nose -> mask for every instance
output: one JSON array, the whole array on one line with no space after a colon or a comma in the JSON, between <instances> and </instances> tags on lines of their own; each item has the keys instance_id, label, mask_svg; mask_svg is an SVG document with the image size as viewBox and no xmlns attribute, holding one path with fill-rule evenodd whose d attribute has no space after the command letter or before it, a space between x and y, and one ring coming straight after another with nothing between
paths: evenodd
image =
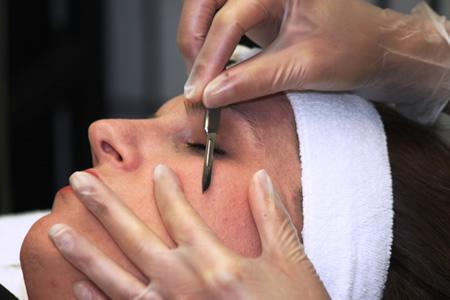
<instances>
[{"instance_id":1,"label":"nose","mask_svg":"<svg viewBox=\"0 0 450 300\"><path fill-rule=\"evenodd\" d=\"M140 160L137 144L136 130L133 130L132 126L132 121L120 120L100 120L91 124L89 128L89 138L93 159L94 166L106 164L126 171L131 171L138 168Z\"/></svg>"}]
</instances>

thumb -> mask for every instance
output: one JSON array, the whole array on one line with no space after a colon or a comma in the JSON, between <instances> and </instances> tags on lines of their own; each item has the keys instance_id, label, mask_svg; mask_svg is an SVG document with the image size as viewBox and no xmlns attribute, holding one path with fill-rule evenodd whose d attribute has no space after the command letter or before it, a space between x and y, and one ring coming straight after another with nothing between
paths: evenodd
<instances>
[{"instance_id":1,"label":"thumb","mask_svg":"<svg viewBox=\"0 0 450 300\"><path fill-rule=\"evenodd\" d=\"M177 36L177 44L185 60L189 72L204 43L206 37L210 26L216 11L218 9L222 6L224 1L198 0L183 0L183 6L179 22Z\"/></svg>"},{"instance_id":2,"label":"thumb","mask_svg":"<svg viewBox=\"0 0 450 300\"><path fill-rule=\"evenodd\" d=\"M251 210L259 233L262 245L262 255L268 255L268 257L277 257L288 265L296 264L307 259L303 247L298 236L297 231L289 215L278 194L274 189L271 179L263 169L254 175L249 192L249 198Z\"/></svg>"},{"instance_id":3,"label":"thumb","mask_svg":"<svg viewBox=\"0 0 450 300\"><path fill-rule=\"evenodd\" d=\"M254 175L249 192L249 198L251 210L261 239L262 247L262 253L261 258L270 264L274 264L283 269L285 273L290 274L291 278L296 284L296 289L305 297L301 298L322 300L330 298L313 265L306 255L302 244L298 236L297 231L289 216L289 215L273 185L270 178L264 170L260 170Z\"/></svg>"},{"instance_id":4,"label":"thumb","mask_svg":"<svg viewBox=\"0 0 450 300\"><path fill-rule=\"evenodd\" d=\"M274 52L267 49L257 55L224 71L208 84L204 90L203 99L204 105L209 108L215 108L245 101L291 89L301 90L303 85L305 72L301 61L299 61L298 56L287 53L287 49Z\"/></svg>"},{"instance_id":5,"label":"thumb","mask_svg":"<svg viewBox=\"0 0 450 300\"><path fill-rule=\"evenodd\" d=\"M307 295L306 299L313 299L322 300L330 298L313 265L306 255L302 243L301 243L294 225L278 194L273 187L272 181L265 171L261 170L254 175L250 186L249 195L250 207L261 239L262 249L261 258L271 264L274 264L283 269L285 273L290 275L290 278L296 282L296 289L303 296Z\"/></svg>"}]
</instances>

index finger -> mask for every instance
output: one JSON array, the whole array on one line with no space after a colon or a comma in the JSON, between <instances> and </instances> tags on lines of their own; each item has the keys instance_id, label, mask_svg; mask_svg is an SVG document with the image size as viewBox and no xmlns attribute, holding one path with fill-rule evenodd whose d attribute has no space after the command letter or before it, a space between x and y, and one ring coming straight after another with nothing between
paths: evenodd
<instances>
[{"instance_id":1,"label":"index finger","mask_svg":"<svg viewBox=\"0 0 450 300\"><path fill-rule=\"evenodd\" d=\"M200 244L205 245L219 244L218 239L209 227L204 222L188 202L184 196L179 185L178 179L174 173L166 166L162 165L158 165L154 171L154 187L155 199L162 218L167 230L173 239L179 244L189 245Z\"/></svg>"},{"instance_id":2,"label":"index finger","mask_svg":"<svg viewBox=\"0 0 450 300\"><path fill-rule=\"evenodd\" d=\"M104 226L114 240L131 261L143 271L147 275L151 274L151 261L156 259L156 255L162 251L168 250L167 245L161 240L159 236L155 233L128 208L118 197L115 193L98 178L87 172L75 172L70 178L70 182L73 189L77 196L82 202L97 218Z\"/></svg>"},{"instance_id":3,"label":"index finger","mask_svg":"<svg viewBox=\"0 0 450 300\"><path fill-rule=\"evenodd\" d=\"M238 0L230 0L218 11L213 20L204 43L196 59L189 77L185 85L185 95L187 99L194 102L198 102L202 99L203 91L207 84L219 74L224 68L241 38L247 31L270 16L266 8L260 1L248 0L244 1Z\"/></svg>"},{"instance_id":4,"label":"index finger","mask_svg":"<svg viewBox=\"0 0 450 300\"><path fill-rule=\"evenodd\" d=\"M188 71L190 70L203 44L216 11L218 9L224 4L226 0L185 0L183 6L178 27L177 42L179 48L186 62Z\"/></svg>"}]
</instances>

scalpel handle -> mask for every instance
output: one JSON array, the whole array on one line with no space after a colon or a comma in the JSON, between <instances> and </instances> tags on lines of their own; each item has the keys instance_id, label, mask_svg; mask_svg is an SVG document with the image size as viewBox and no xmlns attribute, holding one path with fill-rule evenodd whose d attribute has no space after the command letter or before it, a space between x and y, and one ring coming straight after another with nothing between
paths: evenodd
<instances>
[{"instance_id":1,"label":"scalpel handle","mask_svg":"<svg viewBox=\"0 0 450 300\"><path fill-rule=\"evenodd\" d=\"M205 114L204 129L207 134L210 133L217 133L220 123L220 115L221 111L220 107L215 109L207 109Z\"/></svg>"}]
</instances>

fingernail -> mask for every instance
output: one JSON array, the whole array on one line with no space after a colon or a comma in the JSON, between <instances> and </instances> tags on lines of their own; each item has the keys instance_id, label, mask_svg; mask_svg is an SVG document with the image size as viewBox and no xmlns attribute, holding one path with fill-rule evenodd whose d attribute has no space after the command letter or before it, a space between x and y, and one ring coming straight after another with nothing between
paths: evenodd
<instances>
[{"instance_id":1,"label":"fingernail","mask_svg":"<svg viewBox=\"0 0 450 300\"><path fill-rule=\"evenodd\" d=\"M60 250L65 251L69 251L73 246L73 240L72 236L65 225L61 224L55 224L50 228L48 233L54 242L55 246Z\"/></svg>"},{"instance_id":2,"label":"fingernail","mask_svg":"<svg viewBox=\"0 0 450 300\"><path fill-rule=\"evenodd\" d=\"M187 100L193 100L193 98L195 94L195 84L194 86L193 81L191 77L191 75L186 82L184 86L184 96L185 96Z\"/></svg>"},{"instance_id":3,"label":"fingernail","mask_svg":"<svg viewBox=\"0 0 450 300\"><path fill-rule=\"evenodd\" d=\"M190 61L186 61L185 64L188 77L189 76L192 70L193 64L194 63Z\"/></svg>"},{"instance_id":4,"label":"fingernail","mask_svg":"<svg viewBox=\"0 0 450 300\"><path fill-rule=\"evenodd\" d=\"M256 192L257 190L258 196L262 199L270 199L272 198L274 194L274 190L272 182L269 176L266 171L263 169L255 173L255 178L257 182L256 187L257 187Z\"/></svg>"},{"instance_id":5,"label":"fingernail","mask_svg":"<svg viewBox=\"0 0 450 300\"><path fill-rule=\"evenodd\" d=\"M180 191L180 184L176 177L168 166L162 164L158 164L154 169L154 180L156 184L158 184L169 185L171 190L174 191Z\"/></svg>"},{"instance_id":6,"label":"fingernail","mask_svg":"<svg viewBox=\"0 0 450 300\"><path fill-rule=\"evenodd\" d=\"M162 180L163 176L165 176L168 172L169 171L168 167L162 164L158 164L154 169L154 179L157 180Z\"/></svg>"},{"instance_id":7,"label":"fingernail","mask_svg":"<svg viewBox=\"0 0 450 300\"><path fill-rule=\"evenodd\" d=\"M91 195L94 191L94 178L92 175L85 172L76 172L70 176L69 180L72 187L75 191L81 194L86 196Z\"/></svg>"},{"instance_id":8,"label":"fingernail","mask_svg":"<svg viewBox=\"0 0 450 300\"><path fill-rule=\"evenodd\" d=\"M227 86L226 85L226 80L223 76L219 76L209 83L206 87L204 91L203 97L203 101L207 107L212 108L220 105L220 95L229 87Z\"/></svg>"},{"instance_id":9,"label":"fingernail","mask_svg":"<svg viewBox=\"0 0 450 300\"><path fill-rule=\"evenodd\" d=\"M94 299L93 296L93 295L90 289L85 282L81 281L77 282L73 285L73 291L76 298L80 300L90 300Z\"/></svg>"},{"instance_id":10,"label":"fingernail","mask_svg":"<svg viewBox=\"0 0 450 300\"><path fill-rule=\"evenodd\" d=\"M138 295L135 299L139 299L154 300L162 300L163 298L156 291L155 292L151 286L148 286L142 293Z\"/></svg>"},{"instance_id":11,"label":"fingernail","mask_svg":"<svg viewBox=\"0 0 450 300\"><path fill-rule=\"evenodd\" d=\"M48 233L51 237L55 236L59 233L58 232L66 228L63 224L55 224L49 229Z\"/></svg>"},{"instance_id":12,"label":"fingernail","mask_svg":"<svg viewBox=\"0 0 450 300\"><path fill-rule=\"evenodd\" d=\"M237 281L236 280L236 277L234 276L229 272L223 271L219 271L215 276L215 278L220 285L223 286L231 286L233 282Z\"/></svg>"}]
</instances>

